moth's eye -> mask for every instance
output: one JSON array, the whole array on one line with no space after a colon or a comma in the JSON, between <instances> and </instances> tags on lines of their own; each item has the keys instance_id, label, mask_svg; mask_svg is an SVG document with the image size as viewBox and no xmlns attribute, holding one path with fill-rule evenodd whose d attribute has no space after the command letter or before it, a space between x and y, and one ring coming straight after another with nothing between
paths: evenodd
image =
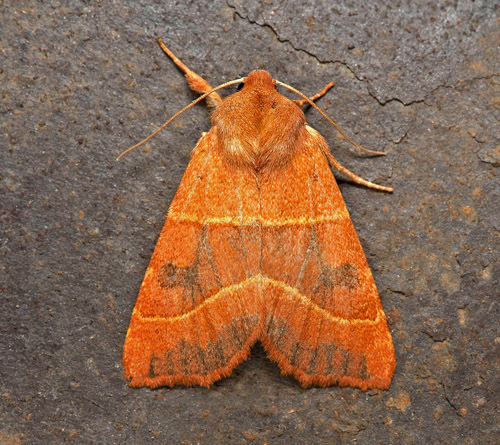
<instances>
[{"instance_id":1,"label":"moth's eye","mask_svg":"<svg viewBox=\"0 0 500 445\"><path fill-rule=\"evenodd\" d=\"M241 91L242 87L243 89L244 84L243 82L239 84L238 83L237 90L237 91Z\"/></svg>"}]
</instances>

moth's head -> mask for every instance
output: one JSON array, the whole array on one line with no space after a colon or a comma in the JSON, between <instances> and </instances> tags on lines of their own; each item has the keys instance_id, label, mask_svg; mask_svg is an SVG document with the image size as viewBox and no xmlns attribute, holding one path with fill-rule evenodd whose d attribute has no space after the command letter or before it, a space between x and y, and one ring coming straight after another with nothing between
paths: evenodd
<instances>
[{"instance_id":1,"label":"moth's head","mask_svg":"<svg viewBox=\"0 0 500 445\"><path fill-rule=\"evenodd\" d=\"M249 75L245 78L244 83L244 87L256 87L274 89L275 85L275 82L267 71L261 70L256 70L249 73Z\"/></svg>"}]
</instances>

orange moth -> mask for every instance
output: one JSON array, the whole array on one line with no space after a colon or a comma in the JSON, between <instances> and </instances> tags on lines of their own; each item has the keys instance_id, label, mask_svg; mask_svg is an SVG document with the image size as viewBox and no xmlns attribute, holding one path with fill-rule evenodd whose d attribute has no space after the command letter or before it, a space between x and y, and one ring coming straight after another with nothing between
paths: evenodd
<instances>
[{"instance_id":1,"label":"orange moth","mask_svg":"<svg viewBox=\"0 0 500 445\"><path fill-rule=\"evenodd\" d=\"M254 343L260 340L271 359L277 362L283 374L291 374L305 387L312 385L327 386L334 384L362 388L388 388L395 368L394 348L384 313L371 272L330 166L349 176L353 181L378 190L393 191L358 177L340 165L334 158L324 138L307 124L301 106L309 103L328 119L348 141L353 142L312 102L334 85L330 83L322 92L311 98L272 78L266 71L253 71L247 77L226 83L214 89L201 77L189 69L158 40L164 51L184 72L191 88L202 95L137 146L149 139L185 110L204 98L213 110L211 128L199 139L172 203L138 295L124 344L123 365L131 386L209 385L220 378L228 376L237 365L247 358ZM214 91L236 83L243 83L240 91L223 100ZM303 100L291 101L276 90L278 84L300 94Z\"/></svg>"}]
</instances>

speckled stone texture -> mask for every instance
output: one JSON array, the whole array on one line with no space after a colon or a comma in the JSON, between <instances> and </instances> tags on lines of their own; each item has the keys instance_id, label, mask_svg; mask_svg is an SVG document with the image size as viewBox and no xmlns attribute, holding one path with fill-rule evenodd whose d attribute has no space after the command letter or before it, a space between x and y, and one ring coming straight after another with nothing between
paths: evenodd
<instances>
[{"instance_id":1,"label":"speckled stone texture","mask_svg":"<svg viewBox=\"0 0 500 445\"><path fill-rule=\"evenodd\" d=\"M126 1L2 1L0 9L0 310L0 443L194 443L407 443L494 444L500 440L499 374L500 362L499 304L500 158L500 2L491 0L389 1L298 2L229 0L208 2ZM253 349L252 358L211 388L130 389L123 377L121 358L123 342L137 293L168 208L200 132L210 127L205 107L197 105L149 143L116 163L118 153L141 139L196 97L172 62L166 58L154 40L159 35L185 63L215 85L265 67L275 77L312 95L333 79L337 86L318 102L357 143L389 153L385 158L368 157L349 147L313 109L307 112L308 121L327 138L336 157L348 168L370 180L396 188L392 196L339 181L375 277L394 339L398 366L390 390L364 392L352 388L303 389L267 359L260 345Z\"/></svg>"}]
</instances>

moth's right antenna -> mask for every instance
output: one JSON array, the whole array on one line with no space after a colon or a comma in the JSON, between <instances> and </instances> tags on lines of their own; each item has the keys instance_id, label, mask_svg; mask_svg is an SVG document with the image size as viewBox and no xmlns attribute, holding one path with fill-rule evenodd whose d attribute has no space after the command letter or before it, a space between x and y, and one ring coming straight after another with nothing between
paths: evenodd
<instances>
[{"instance_id":1,"label":"moth's right antenna","mask_svg":"<svg viewBox=\"0 0 500 445\"><path fill-rule=\"evenodd\" d=\"M350 139L340 128L335 122L331 119L310 99L298 90L282 82L275 80L276 84L280 85L294 92L300 96L309 104L313 107L330 123L331 123L344 138L355 147L361 150L371 154L380 155L386 155L386 153L367 149L361 146Z\"/></svg>"}]
</instances>

